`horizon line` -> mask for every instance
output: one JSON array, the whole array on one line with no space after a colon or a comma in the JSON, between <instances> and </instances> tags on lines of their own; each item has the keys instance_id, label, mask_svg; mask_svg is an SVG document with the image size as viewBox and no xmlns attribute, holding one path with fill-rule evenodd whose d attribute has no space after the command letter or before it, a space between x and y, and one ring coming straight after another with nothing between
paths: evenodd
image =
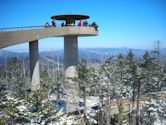
<instances>
[{"instance_id":1,"label":"horizon line","mask_svg":"<svg viewBox=\"0 0 166 125\"><path fill-rule=\"evenodd\" d=\"M149 51L153 50L153 48L151 49L138 48L124 47L79 47L79 49L127 49L131 50L129 49L134 50L142 50L147 51L145 50ZM1 49L0 50L1 51L6 51L11 52L24 53L25 51L25 53L29 52L29 49L9 49L3 48ZM64 50L64 48L40 48L39 51L40 52L55 51ZM166 49L166 48L160 48L162 49Z\"/></svg>"}]
</instances>

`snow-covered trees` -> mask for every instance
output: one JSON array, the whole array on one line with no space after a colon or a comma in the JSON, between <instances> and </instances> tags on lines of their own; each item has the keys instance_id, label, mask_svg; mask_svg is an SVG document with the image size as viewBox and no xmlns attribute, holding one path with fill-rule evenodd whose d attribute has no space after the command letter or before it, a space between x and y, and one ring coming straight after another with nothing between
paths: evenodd
<instances>
[{"instance_id":1,"label":"snow-covered trees","mask_svg":"<svg viewBox=\"0 0 166 125\"><path fill-rule=\"evenodd\" d=\"M23 99L22 99L17 95L12 95L8 94L6 100L1 104L5 107L3 113L3 114L1 118L1 122L5 122L7 124L14 124L18 123L22 124L27 123L38 123L47 122L53 119L52 118L52 117L55 113L53 109L52 102L49 101L47 97L47 93L43 90L38 91L34 92L33 92Z\"/></svg>"},{"instance_id":2,"label":"snow-covered trees","mask_svg":"<svg viewBox=\"0 0 166 125\"><path fill-rule=\"evenodd\" d=\"M146 99L145 103L141 111L141 122L148 125L165 125L166 123L166 98L164 98L160 96L159 96L156 94L148 94L147 98Z\"/></svg>"},{"instance_id":3,"label":"snow-covered trees","mask_svg":"<svg viewBox=\"0 0 166 125\"><path fill-rule=\"evenodd\" d=\"M11 95L7 95L5 101L3 101L2 106L4 107L3 111L0 115L0 124L3 125L9 124L13 125L17 124L18 125L24 125L22 124L31 125L55 125L73 125L73 124L77 125L81 125L85 124L83 117L83 115L69 115L60 110L61 111L56 112L53 105L53 102L47 98L48 93L47 92L46 90L39 90L29 94L26 98L22 99L21 99L17 96Z\"/></svg>"},{"instance_id":4,"label":"snow-covered trees","mask_svg":"<svg viewBox=\"0 0 166 125\"><path fill-rule=\"evenodd\" d=\"M6 74L5 69L1 76L0 83L1 102L0 106L1 110L0 115L0 124L21 124L25 123L30 124L44 124L51 123L56 125L73 124L81 125L84 124L90 124L98 122L98 124L105 124L109 125L110 123L115 124L123 124L123 125L128 123L128 116L123 113L123 104L118 101L122 98L127 98L133 103L132 107L131 112L133 117L132 121L129 117L131 123L132 122L138 125L142 122L142 123L152 125L159 124L164 125L165 123L164 119L166 119L166 102L165 98L155 98L151 96L145 98L145 100L141 100L147 93L151 93L166 89L166 68L163 63L157 64L161 61L156 61L149 52L145 52L142 58L137 58L131 50L127 55L120 54L110 60L106 60L96 65L90 64L85 60L81 61L77 68L78 77L73 79L72 83L65 82L64 78L63 73L56 73L51 70L55 70L49 67L49 73L46 68L41 71L41 86L42 90L34 92L28 92L24 83L25 81L25 75L21 75L23 71L15 68L16 67L20 67L20 62L16 58L12 59L10 63L12 66L8 67ZM56 99L62 99L66 91L62 84L64 84L72 89L74 88L75 82L79 83L79 94L78 96L84 100L84 115L81 114L73 115L61 112L55 112L55 107L50 99L50 93ZM87 96L95 96L100 97L100 104L97 105L98 111L90 110L87 108L86 103ZM113 112L111 107L112 99L117 103L117 110L120 112L113 118L111 113ZM10 82L12 86L9 86L9 95L5 93L7 84L8 86ZM54 79L50 76L56 76ZM70 98L74 98L74 95ZM10 90L15 89L11 92ZM63 89L62 91L59 89Z\"/></svg>"}]
</instances>

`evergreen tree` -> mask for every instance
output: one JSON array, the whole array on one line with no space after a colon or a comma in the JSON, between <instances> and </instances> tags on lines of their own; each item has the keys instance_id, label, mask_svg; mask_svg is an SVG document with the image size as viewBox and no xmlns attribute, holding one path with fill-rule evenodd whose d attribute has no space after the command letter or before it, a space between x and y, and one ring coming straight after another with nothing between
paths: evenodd
<instances>
[{"instance_id":1,"label":"evergreen tree","mask_svg":"<svg viewBox=\"0 0 166 125\"><path fill-rule=\"evenodd\" d=\"M77 80L79 83L80 96L83 97L84 109L84 115L86 121L86 109L87 111L86 103L87 89L89 85L88 86L89 80L89 70L87 68L87 64L86 60L81 60L81 61L78 66L77 68L78 78Z\"/></svg>"},{"instance_id":2,"label":"evergreen tree","mask_svg":"<svg viewBox=\"0 0 166 125\"><path fill-rule=\"evenodd\" d=\"M131 85L132 89L132 100L133 102L132 107L134 110L134 105L136 93L136 85L137 85L136 81L136 77L137 63L135 59L134 60L134 55L132 51L130 50L126 58L128 58L126 60L127 66L128 64L128 69L127 74L128 72L127 77L128 75L127 79L128 83L127 84Z\"/></svg>"}]
</instances>

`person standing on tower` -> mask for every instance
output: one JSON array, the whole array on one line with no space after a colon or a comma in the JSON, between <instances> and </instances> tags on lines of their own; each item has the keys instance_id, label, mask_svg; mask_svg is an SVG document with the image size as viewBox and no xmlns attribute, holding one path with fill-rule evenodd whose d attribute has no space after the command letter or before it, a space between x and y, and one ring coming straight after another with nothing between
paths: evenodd
<instances>
[{"instance_id":1,"label":"person standing on tower","mask_svg":"<svg viewBox=\"0 0 166 125\"><path fill-rule=\"evenodd\" d=\"M78 26L81 26L82 24L82 20L81 20L78 22Z\"/></svg>"},{"instance_id":2,"label":"person standing on tower","mask_svg":"<svg viewBox=\"0 0 166 125\"><path fill-rule=\"evenodd\" d=\"M64 27L65 26L63 21L61 24L61 27Z\"/></svg>"},{"instance_id":3,"label":"person standing on tower","mask_svg":"<svg viewBox=\"0 0 166 125\"><path fill-rule=\"evenodd\" d=\"M45 24L45 27L49 27L49 23L47 21Z\"/></svg>"},{"instance_id":4,"label":"person standing on tower","mask_svg":"<svg viewBox=\"0 0 166 125\"><path fill-rule=\"evenodd\" d=\"M83 23L83 26L88 26L88 23L86 19Z\"/></svg>"},{"instance_id":5,"label":"person standing on tower","mask_svg":"<svg viewBox=\"0 0 166 125\"><path fill-rule=\"evenodd\" d=\"M56 24L54 20L52 20L52 26L55 27L56 27Z\"/></svg>"}]
</instances>

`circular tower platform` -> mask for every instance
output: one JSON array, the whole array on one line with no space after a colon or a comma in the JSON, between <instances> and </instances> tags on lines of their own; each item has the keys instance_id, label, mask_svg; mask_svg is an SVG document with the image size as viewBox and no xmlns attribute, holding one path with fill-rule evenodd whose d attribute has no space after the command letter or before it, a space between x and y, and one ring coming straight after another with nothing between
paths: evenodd
<instances>
[{"instance_id":1,"label":"circular tower platform","mask_svg":"<svg viewBox=\"0 0 166 125\"><path fill-rule=\"evenodd\" d=\"M51 19L59 20L66 21L66 26L74 26L76 20L82 20L90 18L88 15L84 15L74 14L64 14L60 15L56 15L51 17Z\"/></svg>"}]
</instances>

